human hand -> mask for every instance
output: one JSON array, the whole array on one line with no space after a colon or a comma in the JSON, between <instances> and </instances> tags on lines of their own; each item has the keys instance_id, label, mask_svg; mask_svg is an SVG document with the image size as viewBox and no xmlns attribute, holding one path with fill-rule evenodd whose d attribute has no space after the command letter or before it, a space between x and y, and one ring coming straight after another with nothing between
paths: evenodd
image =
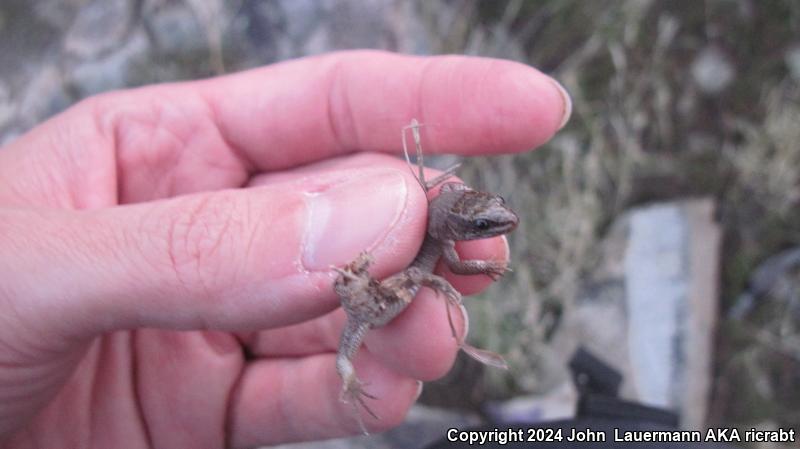
<instances>
[{"instance_id":1,"label":"human hand","mask_svg":"<svg viewBox=\"0 0 800 449\"><path fill-rule=\"evenodd\" d=\"M204 81L153 86L91 97L0 149L0 439L10 447L245 447L358 433L349 407L338 400L341 384L333 366L344 317L333 294L331 265L346 264L366 248L375 257L374 274L379 278L403 269L413 259L425 233L426 198L402 161L380 153L398 153L400 129L414 116L427 125L422 140L426 153L488 154L528 150L551 138L569 112L568 102L551 80L533 69L511 62L463 57L418 58L375 52L351 52L304 59ZM439 378L449 369L457 351L442 305L427 291L405 313L389 325L371 332L357 360L358 373L378 400L369 404L383 420L365 420L373 431L397 425L418 395L418 381ZM504 239L464 242L458 249L465 258L500 260L508 255ZM456 277L447 275L465 295L487 287L486 276Z\"/></svg>"}]
</instances>

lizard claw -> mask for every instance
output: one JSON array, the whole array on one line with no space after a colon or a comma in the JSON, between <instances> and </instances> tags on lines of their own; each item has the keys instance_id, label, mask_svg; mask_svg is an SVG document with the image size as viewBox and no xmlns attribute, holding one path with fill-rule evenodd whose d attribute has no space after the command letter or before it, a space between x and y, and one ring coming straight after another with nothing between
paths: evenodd
<instances>
[{"instance_id":1,"label":"lizard claw","mask_svg":"<svg viewBox=\"0 0 800 449\"><path fill-rule=\"evenodd\" d=\"M507 272L513 271L505 262L491 261L487 261L486 271L483 273L490 277L493 281L497 281L499 279Z\"/></svg>"},{"instance_id":2,"label":"lizard claw","mask_svg":"<svg viewBox=\"0 0 800 449\"><path fill-rule=\"evenodd\" d=\"M359 406L364 409L367 413L375 419L380 421L380 417L371 410L364 400L364 397L375 400L378 398L366 392L363 388L366 384L362 382L354 376L345 381L340 396L340 401L351 404L353 408L353 414L358 423L361 432L365 435L369 435L359 411Z\"/></svg>"},{"instance_id":3,"label":"lizard claw","mask_svg":"<svg viewBox=\"0 0 800 449\"><path fill-rule=\"evenodd\" d=\"M466 343L462 343L459 348L465 352L465 353L475 360L483 364L494 367L506 370L508 369L508 365L504 358L500 355L491 351L477 348Z\"/></svg>"},{"instance_id":4,"label":"lizard claw","mask_svg":"<svg viewBox=\"0 0 800 449\"><path fill-rule=\"evenodd\" d=\"M341 276L348 278L355 278L355 277L352 272L346 269L343 269L333 265L329 265L329 269L335 272Z\"/></svg>"}]
</instances>

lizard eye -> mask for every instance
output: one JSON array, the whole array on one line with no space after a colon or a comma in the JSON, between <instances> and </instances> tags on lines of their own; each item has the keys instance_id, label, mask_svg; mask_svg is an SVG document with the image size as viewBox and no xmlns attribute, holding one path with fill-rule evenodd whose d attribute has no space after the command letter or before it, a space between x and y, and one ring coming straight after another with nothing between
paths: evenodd
<instances>
[{"instance_id":1,"label":"lizard eye","mask_svg":"<svg viewBox=\"0 0 800 449\"><path fill-rule=\"evenodd\" d=\"M477 219L473 221L473 223L474 227L479 230L485 230L489 229L490 225L488 221L484 219Z\"/></svg>"}]
</instances>

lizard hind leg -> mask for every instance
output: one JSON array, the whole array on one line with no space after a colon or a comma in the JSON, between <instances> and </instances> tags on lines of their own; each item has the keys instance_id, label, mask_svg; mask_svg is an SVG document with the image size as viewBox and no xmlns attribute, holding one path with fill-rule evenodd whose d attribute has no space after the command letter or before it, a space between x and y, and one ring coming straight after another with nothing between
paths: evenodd
<instances>
[{"instance_id":1,"label":"lizard hind leg","mask_svg":"<svg viewBox=\"0 0 800 449\"><path fill-rule=\"evenodd\" d=\"M475 360L486 365L506 370L508 369L508 365L504 358L500 354L487 350L478 348L466 343L463 338L459 340L456 336L460 348L462 351ZM462 307L457 308L461 313L465 323L468 323L468 316L466 310ZM451 320L448 303L448 319ZM453 329L452 320L451 322L451 329Z\"/></svg>"},{"instance_id":2,"label":"lizard hind leg","mask_svg":"<svg viewBox=\"0 0 800 449\"><path fill-rule=\"evenodd\" d=\"M430 288L438 295L440 293L444 294L449 304L456 305L460 305L462 300L462 296L445 278L425 271L416 267L410 267L406 270L406 274L413 283Z\"/></svg>"},{"instance_id":3,"label":"lizard hind leg","mask_svg":"<svg viewBox=\"0 0 800 449\"><path fill-rule=\"evenodd\" d=\"M375 419L381 419L367 405L363 398L378 399L364 390L366 384L358 379L352 361L360 346L366 333L370 329L370 324L365 322L348 317L341 339L336 361L336 369L343 383L339 398L343 402L351 404L354 416L362 433L368 435L366 427L361 417L359 406Z\"/></svg>"},{"instance_id":4,"label":"lizard hind leg","mask_svg":"<svg viewBox=\"0 0 800 449\"><path fill-rule=\"evenodd\" d=\"M438 185L442 183L451 177L453 177L455 172L461 165L461 163L456 163L445 170L444 172L433 179L425 182L424 188L426 192L432 189Z\"/></svg>"},{"instance_id":5,"label":"lizard hind leg","mask_svg":"<svg viewBox=\"0 0 800 449\"><path fill-rule=\"evenodd\" d=\"M450 311L450 306L456 306L462 315L464 322L468 323L468 317L464 308L460 307L462 298L460 293L444 278L412 267L407 270L407 274L414 282L432 289L437 293L442 293L446 296L447 300L445 304L448 320L453 337L458 341L459 348L472 358L481 363L498 368L504 369L508 369L508 365L502 356L494 352L474 347L457 336Z\"/></svg>"}]
</instances>

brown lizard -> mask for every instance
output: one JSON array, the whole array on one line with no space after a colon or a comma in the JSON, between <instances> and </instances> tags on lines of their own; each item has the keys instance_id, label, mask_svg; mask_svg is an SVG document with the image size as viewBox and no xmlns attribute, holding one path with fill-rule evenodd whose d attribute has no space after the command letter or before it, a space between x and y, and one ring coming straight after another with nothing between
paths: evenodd
<instances>
[{"instance_id":1,"label":"brown lizard","mask_svg":"<svg viewBox=\"0 0 800 449\"><path fill-rule=\"evenodd\" d=\"M450 314L450 305L460 305L462 295L446 280L432 272L442 256L450 270L458 275L485 274L495 280L507 270L505 262L486 260L461 260L455 249L455 241L482 239L510 233L517 226L518 218L500 196L473 190L461 183L449 182L443 184L439 196L429 200L427 232L417 256L408 268L381 281L372 278L367 271L372 261L370 254L364 253L342 269L333 267L338 274L333 286L348 317L340 341L336 364L337 371L343 381L342 399L353 404L362 432L367 433L357 409L358 403L374 418L378 418L365 404L363 397L376 399L364 391L352 365L352 361L368 330L389 323L408 306L423 285L445 295L448 318L453 336L457 338ZM453 167L427 183L424 178L421 147L417 121L413 120L410 126L403 129L403 144L407 160L405 133L408 128L412 129L417 150L418 180L426 192L447 179L457 167ZM480 362L505 369L505 361L498 354L472 347L459 339L460 348Z\"/></svg>"}]
</instances>

